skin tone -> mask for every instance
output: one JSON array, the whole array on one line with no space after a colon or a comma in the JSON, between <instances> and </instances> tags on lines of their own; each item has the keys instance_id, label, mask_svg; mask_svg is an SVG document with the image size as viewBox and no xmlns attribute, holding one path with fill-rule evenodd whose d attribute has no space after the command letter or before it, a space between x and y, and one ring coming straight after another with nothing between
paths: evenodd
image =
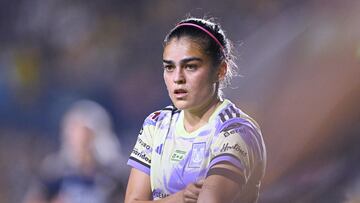
<instances>
[{"instance_id":1,"label":"skin tone","mask_svg":"<svg viewBox=\"0 0 360 203\"><path fill-rule=\"evenodd\" d=\"M184 110L184 127L188 132L192 132L207 124L211 115L221 103L218 93L218 82L224 78L227 68L226 63L222 63L219 67L214 68L209 57L203 53L201 46L187 37L182 37L178 38L174 38L165 46L163 54L164 76L164 80L170 97L174 105L179 109ZM141 171L133 168L130 174L125 201L127 203L134 203L157 202L161 203L182 202L190 203L203 202L211 203L212 202L232 202L234 198L240 190L240 186L231 180L219 175L213 175L208 177L204 180L190 184L184 189L163 199L155 201L151 201L151 190L150 177ZM241 175L238 169L232 165L224 164L218 164L213 167L220 167L229 169Z\"/></svg>"},{"instance_id":2,"label":"skin tone","mask_svg":"<svg viewBox=\"0 0 360 203\"><path fill-rule=\"evenodd\" d=\"M72 161L81 172L85 174L91 174L93 167L95 167L95 161L93 155L91 151L91 145L93 141L94 137L93 133L90 129L86 127L81 118L71 117L65 122L63 135L64 139L64 143L67 147L67 149L71 155Z\"/></svg>"},{"instance_id":3,"label":"skin tone","mask_svg":"<svg viewBox=\"0 0 360 203\"><path fill-rule=\"evenodd\" d=\"M217 83L219 80L218 73L214 71L210 58L203 54L201 47L186 37L181 37L183 38L171 40L164 50L163 56L164 74L164 80L170 97L174 105L179 109L184 110L184 126L187 131L191 132L206 124L209 118L216 108L221 103L217 93Z\"/></svg>"}]
</instances>

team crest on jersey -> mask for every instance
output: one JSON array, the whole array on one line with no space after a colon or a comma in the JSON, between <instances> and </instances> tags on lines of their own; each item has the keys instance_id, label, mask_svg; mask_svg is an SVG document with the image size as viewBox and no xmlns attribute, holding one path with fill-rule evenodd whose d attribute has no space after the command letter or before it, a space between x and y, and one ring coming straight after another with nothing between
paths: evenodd
<instances>
[{"instance_id":1,"label":"team crest on jersey","mask_svg":"<svg viewBox=\"0 0 360 203\"><path fill-rule=\"evenodd\" d=\"M198 168L200 167L205 156L205 152L206 144L205 142L200 142L202 143L193 143L192 147L192 151L190 161L188 167L191 168Z\"/></svg>"}]
</instances>

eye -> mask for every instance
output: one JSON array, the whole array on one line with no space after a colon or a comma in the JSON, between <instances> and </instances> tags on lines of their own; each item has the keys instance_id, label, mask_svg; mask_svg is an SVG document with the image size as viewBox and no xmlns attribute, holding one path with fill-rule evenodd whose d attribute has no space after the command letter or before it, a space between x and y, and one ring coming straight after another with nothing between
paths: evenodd
<instances>
[{"instance_id":1,"label":"eye","mask_svg":"<svg viewBox=\"0 0 360 203\"><path fill-rule=\"evenodd\" d=\"M188 64L184 67L188 70L191 71L195 71L198 67L198 65L196 64Z\"/></svg>"},{"instance_id":2,"label":"eye","mask_svg":"<svg viewBox=\"0 0 360 203\"><path fill-rule=\"evenodd\" d=\"M169 64L165 64L164 66L164 70L167 72L171 72L176 68L174 66Z\"/></svg>"}]
</instances>

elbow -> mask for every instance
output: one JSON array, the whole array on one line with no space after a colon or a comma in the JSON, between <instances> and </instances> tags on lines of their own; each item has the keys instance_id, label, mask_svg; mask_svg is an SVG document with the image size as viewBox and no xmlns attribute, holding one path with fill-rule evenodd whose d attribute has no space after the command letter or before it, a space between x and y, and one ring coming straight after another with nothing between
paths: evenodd
<instances>
[{"instance_id":1,"label":"elbow","mask_svg":"<svg viewBox=\"0 0 360 203\"><path fill-rule=\"evenodd\" d=\"M134 196L126 195L125 198L124 203L136 203L137 200L136 199Z\"/></svg>"}]
</instances>

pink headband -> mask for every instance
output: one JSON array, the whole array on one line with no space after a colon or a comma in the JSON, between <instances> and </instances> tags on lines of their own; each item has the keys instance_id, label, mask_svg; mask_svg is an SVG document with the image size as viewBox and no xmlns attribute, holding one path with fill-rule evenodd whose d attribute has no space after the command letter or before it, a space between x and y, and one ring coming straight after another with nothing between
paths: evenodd
<instances>
[{"instance_id":1,"label":"pink headband","mask_svg":"<svg viewBox=\"0 0 360 203\"><path fill-rule=\"evenodd\" d=\"M175 28L175 29L182 26L192 26L197 28L203 31L211 37L221 48L224 55L225 55L224 48L218 39L210 32L201 26L198 25L193 23L182 23L178 24Z\"/></svg>"}]
</instances>

